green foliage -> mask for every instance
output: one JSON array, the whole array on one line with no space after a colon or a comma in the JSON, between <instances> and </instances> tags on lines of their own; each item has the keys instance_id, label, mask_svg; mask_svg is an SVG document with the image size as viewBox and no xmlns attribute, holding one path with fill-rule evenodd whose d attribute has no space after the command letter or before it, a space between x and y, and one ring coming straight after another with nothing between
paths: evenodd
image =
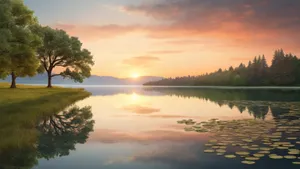
<instances>
[{"instance_id":1,"label":"green foliage","mask_svg":"<svg viewBox=\"0 0 300 169\"><path fill-rule=\"evenodd\" d=\"M11 31L9 30L11 23L12 16L11 15L11 1L9 0L0 0L0 52L1 50L0 56L2 56L7 53L7 52L9 49L9 40L11 37Z\"/></svg>"},{"instance_id":2,"label":"green foliage","mask_svg":"<svg viewBox=\"0 0 300 169\"><path fill-rule=\"evenodd\" d=\"M39 66L39 62L36 56L36 49L41 43L39 36L34 33L31 29L33 25L37 24L37 19L33 15L33 11L29 10L24 4L22 0L2 0L0 6L0 11L4 13L0 13L0 35L0 43L1 41L0 50L0 69L1 79L14 72L15 77L33 76L36 74L36 70Z\"/></svg>"},{"instance_id":3,"label":"green foliage","mask_svg":"<svg viewBox=\"0 0 300 169\"><path fill-rule=\"evenodd\" d=\"M79 39L74 37L70 37L65 31L61 30L53 29L49 27L35 27L35 31L40 35L43 40L43 45L38 50L38 55L39 59L45 70L48 74L48 87L51 87L51 78L55 76L63 76L64 78L68 78L72 79L76 82L83 82L83 79L89 77L91 71L91 67L94 63L93 61L93 57L90 52L86 49L82 49L82 44ZM53 70L58 67L62 71L57 74L52 74Z\"/></svg>"},{"instance_id":4,"label":"green foliage","mask_svg":"<svg viewBox=\"0 0 300 169\"><path fill-rule=\"evenodd\" d=\"M179 85L188 86L252 86L268 86L273 85L277 86L281 86L300 85L300 61L295 55L289 54L285 54L283 50L281 49L275 51L271 66L269 67L267 63L266 59L264 55L256 57L251 61L249 61L247 68L242 62L238 67L234 68L231 66L228 70L224 70L220 69L215 72L198 76L189 76L172 78L164 79L159 81L146 83L145 85L166 85L181 86Z\"/></svg>"},{"instance_id":5,"label":"green foliage","mask_svg":"<svg viewBox=\"0 0 300 169\"><path fill-rule=\"evenodd\" d=\"M299 61L297 57L291 54L286 54L282 51L284 50L279 50L275 51L273 60L272 61L271 71L272 75L272 82L277 85L291 85L299 82L300 80L300 79L297 79L298 77L297 73L300 68L298 65L299 65Z\"/></svg>"}]
</instances>

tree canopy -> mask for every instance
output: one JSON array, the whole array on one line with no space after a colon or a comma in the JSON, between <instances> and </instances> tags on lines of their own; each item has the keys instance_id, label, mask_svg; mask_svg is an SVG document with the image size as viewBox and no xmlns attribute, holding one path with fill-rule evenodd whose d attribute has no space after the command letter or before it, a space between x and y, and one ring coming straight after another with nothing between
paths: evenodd
<instances>
[{"instance_id":1,"label":"tree canopy","mask_svg":"<svg viewBox=\"0 0 300 169\"><path fill-rule=\"evenodd\" d=\"M274 56L272 61L271 66L268 66L266 59L264 55L256 57L246 65L242 63L237 67L233 68L232 66L225 70L220 69L212 73L196 76L190 76L171 78L166 78L159 81L151 82L146 83L145 85L169 85L200 86L210 85L217 86L268 86L272 85L277 86L283 86L300 85L300 60L296 56L291 53L287 54L281 49L274 51Z\"/></svg>"},{"instance_id":2,"label":"tree canopy","mask_svg":"<svg viewBox=\"0 0 300 169\"><path fill-rule=\"evenodd\" d=\"M15 82L16 77L33 76L36 74L39 64L38 60L36 56L36 49L41 43L39 36L32 31L32 27L38 23L36 18L33 16L33 12L24 5L23 1L19 0L1 0L0 9L1 12L0 17L0 43L1 41L0 50L0 72L2 79L10 74L12 75L12 83L11 87L14 88L16 87Z\"/></svg>"},{"instance_id":3,"label":"tree canopy","mask_svg":"<svg viewBox=\"0 0 300 169\"><path fill-rule=\"evenodd\" d=\"M72 79L76 82L83 82L83 79L89 77L91 74L91 66L94 64L93 57L90 52L86 49L82 48L82 44L78 38L69 36L64 30L53 29L47 26L45 27L37 27L36 31L38 32L42 39L43 44L38 50L38 57L42 66L43 66L48 75L48 87L52 87L51 81L52 77L59 76Z\"/></svg>"}]
</instances>

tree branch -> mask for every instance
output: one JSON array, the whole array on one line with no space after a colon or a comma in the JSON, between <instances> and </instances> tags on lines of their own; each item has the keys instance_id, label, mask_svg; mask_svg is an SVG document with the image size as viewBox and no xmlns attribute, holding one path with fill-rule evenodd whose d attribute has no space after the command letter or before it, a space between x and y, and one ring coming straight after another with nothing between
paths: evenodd
<instances>
[{"instance_id":1,"label":"tree branch","mask_svg":"<svg viewBox=\"0 0 300 169\"><path fill-rule=\"evenodd\" d=\"M57 59L57 60L53 62L53 66L55 67L56 66L62 66L64 65L59 65L64 62L64 59L60 58L62 59Z\"/></svg>"},{"instance_id":2,"label":"tree branch","mask_svg":"<svg viewBox=\"0 0 300 169\"><path fill-rule=\"evenodd\" d=\"M42 60L42 63L46 71L48 72L49 70L46 64L45 60L45 58L43 62Z\"/></svg>"},{"instance_id":3,"label":"tree branch","mask_svg":"<svg viewBox=\"0 0 300 169\"><path fill-rule=\"evenodd\" d=\"M60 74L55 74L51 75L51 77L60 76L62 75Z\"/></svg>"}]
</instances>

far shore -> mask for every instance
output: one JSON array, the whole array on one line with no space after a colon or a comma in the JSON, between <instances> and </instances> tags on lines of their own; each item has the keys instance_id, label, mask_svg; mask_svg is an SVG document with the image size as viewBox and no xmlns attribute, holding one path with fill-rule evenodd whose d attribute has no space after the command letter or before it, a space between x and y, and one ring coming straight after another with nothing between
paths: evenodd
<instances>
[{"instance_id":1,"label":"far shore","mask_svg":"<svg viewBox=\"0 0 300 169\"><path fill-rule=\"evenodd\" d=\"M124 87L129 88L136 88L134 87L141 88L188 88L207 89L241 89L245 90L249 89L275 89L279 90L283 89L294 90L300 90L300 86L157 86L139 85L104 85L98 84L100 85L92 84L53 84L53 86L64 87L76 87L74 88L83 87L101 87L101 88L105 87L114 88L112 87L120 88ZM22 84L22 85L41 86L46 86L46 84Z\"/></svg>"}]
</instances>

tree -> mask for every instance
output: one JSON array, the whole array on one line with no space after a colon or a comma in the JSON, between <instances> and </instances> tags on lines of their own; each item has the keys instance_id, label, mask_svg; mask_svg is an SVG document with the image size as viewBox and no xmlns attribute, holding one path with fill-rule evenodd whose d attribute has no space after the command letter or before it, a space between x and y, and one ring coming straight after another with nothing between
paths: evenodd
<instances>
[{"instance_id":1,"label":"tree","mask_svg":"<svg viewBox=\"0 0 300 169\"><path fill-rule=\"evenodd\" d=\"M38 57L40 61L48 75L48 88L52 88L52 84L51 79L56 76L61 76L64 78L68 78L72 79L76 82L82 83L84 78L90 77L91 73L91 67L94 63L93 61L93 57L90 52L86 49L82 49L82 44L77 37L70 37L64 30L53 29L49 27L38 27L36 30L40 35L44 44L38 50ZM58 72L58 73L53 74L53 71Z\"/></svg>"},{"instance_id":2,"label":"tree","mask_svg":"<svg viewBox=\"0 0 300 169\"><path fill-rule=\"evenodd\" d=\"M1 26L1 32L5 33L0 38L4 45L1 45L0 50L1 55L0 64L0 72L2 79L10 74L11 74L12 80L11 84L11 88L16 88L16 77L34 76L39 65L39 62L36 56L36 48L40 45L40 41L39 36L34 33L31 29L33 25L37 24L37 19L33 15L33 11L29 10L24 4L22 0L2 0L0 10L6 13L5 14L1 14L0 18Z\"/></svg>"}]
</instances>

